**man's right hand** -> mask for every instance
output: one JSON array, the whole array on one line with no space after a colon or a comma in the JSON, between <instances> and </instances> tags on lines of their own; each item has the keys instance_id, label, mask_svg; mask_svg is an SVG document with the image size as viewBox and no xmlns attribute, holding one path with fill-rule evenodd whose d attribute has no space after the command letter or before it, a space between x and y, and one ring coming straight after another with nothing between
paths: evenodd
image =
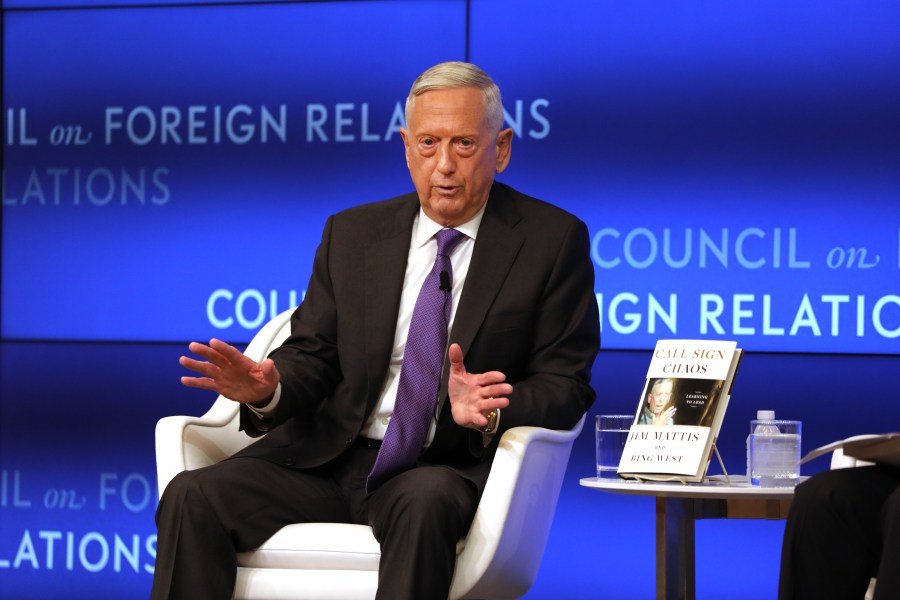
<instances>
[{"instance_id":1,"label":"man's right hand","mask_svg":"<svg viewBox=\"0 0 900 600\"><path fill-rule=\"evenodd\" d=\"M185 386L211 390L239 403L251 403L264 406L272 397L280 380L280 376L272 360L267 358L258 364L244 355L234 347L220 340L212 339L208 345L195 342L189 344L190 351L203 358L206 362L185 356L179 357L179 363L183 366L199 373L204 377L182 377L181 381Z\"/></svg>"},{"instance_id":2,"label":"man's right hand","mask_svg":"<svg viewBox=\"0 0 900 600\"><path fill-rule=\"evenodd\" d=\"M673 418L676 411L676 407L669 407L660 414L655 416L652 423L654 425L670 425L669 421Z\"/></svg>"}]
</instances>

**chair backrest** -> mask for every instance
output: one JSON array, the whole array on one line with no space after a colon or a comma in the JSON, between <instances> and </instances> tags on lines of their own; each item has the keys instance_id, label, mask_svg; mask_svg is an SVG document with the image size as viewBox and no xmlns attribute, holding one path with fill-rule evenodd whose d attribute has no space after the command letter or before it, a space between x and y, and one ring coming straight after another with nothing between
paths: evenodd
<instances>
[{"instance_id":1,"label":"chair backrest","mask_svg":"<svg viewBox=\"0 0 900 600\"><path fill-rule=\"evenodd\" d=\"M836 448L832 454L830 468L832 469L849 468L857 466L857 459L845 455L842 448Z\"/></svg>"},{"instance_id":2,"label":"chair backrest","mask_svg":"<svg viewBox=\"0 0 900 600\"><path fill-rule=\"evenodd\" d=\"M831 461L831 469L846 468L861 466L869 466L875 464L871 462L846 455L842 446L840 446L833 451ZM871 438L873 436L866 434L861 435L856 435L849 437L844 440L845 443L859 439Z\"/></svg>"}]
</instances>

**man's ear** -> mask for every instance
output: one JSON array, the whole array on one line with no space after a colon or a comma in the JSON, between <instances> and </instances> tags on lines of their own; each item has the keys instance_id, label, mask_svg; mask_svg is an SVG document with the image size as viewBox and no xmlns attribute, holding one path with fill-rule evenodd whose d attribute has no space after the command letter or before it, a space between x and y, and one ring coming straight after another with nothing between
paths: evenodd
<instances>
[{"instance_id":1,"label":"man's ear","mask_svg":"<svg viewBox=\"0 0 900 600\"><path fill-rule=\"evenodd\" d=\"M399 129L404 144L404 148L407 167L410 168L410 139L408 130L401 128Z\"/></svg>"},{"instance_id":2,"label":"man's ear","mask_svg":"<svg viewBox=\"0 0 900 600\"><path fill-rule=\"evenodd\" d=\"M511 128L508 128L500 132L497 139L497 150L496 173L501 173L508 166L511 156L511 145L513 136L513 132Z\"/></svg>"}]
</instances>

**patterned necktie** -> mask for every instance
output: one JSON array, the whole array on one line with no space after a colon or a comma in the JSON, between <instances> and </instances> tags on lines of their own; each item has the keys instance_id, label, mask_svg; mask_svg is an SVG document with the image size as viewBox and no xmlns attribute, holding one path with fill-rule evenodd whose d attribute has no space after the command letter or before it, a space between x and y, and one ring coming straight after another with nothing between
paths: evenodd
<instances>
[{"instance_id":1,"label":"patterned necktie","mask_svg":"<svg viewBox=\"0 0 900 600\"><path fill-rule=\"evenodd\" d=\"M444 229L437 233L438 248L434 265L424 281L414 308L405 348L393 414L366 486L371 492L389 478L412 467L423 450L430 424L436 405L447 342L447 333L451 304L452 268L449 255L457 244L466 236L455 229Z\"/></svg>"}]
</instances>

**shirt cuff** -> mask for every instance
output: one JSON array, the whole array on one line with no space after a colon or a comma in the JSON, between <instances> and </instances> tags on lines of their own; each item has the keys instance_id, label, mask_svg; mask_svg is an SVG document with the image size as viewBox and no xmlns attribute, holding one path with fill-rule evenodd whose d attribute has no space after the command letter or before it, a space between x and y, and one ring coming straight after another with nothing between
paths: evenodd
<instances>
[{"instance_id":1,"label":"shirt cuff","mask_svg":"<svg viewBox=\"0 0 900 600\"><path fill-rule=\"evenodd\" d=\"M279 382L271 400L268 404L263 407L256 407L249 403L246 405L254 414L263 419L271 417L275 410L280 399L281 385Z\"/></svg>"}]
</instances>

